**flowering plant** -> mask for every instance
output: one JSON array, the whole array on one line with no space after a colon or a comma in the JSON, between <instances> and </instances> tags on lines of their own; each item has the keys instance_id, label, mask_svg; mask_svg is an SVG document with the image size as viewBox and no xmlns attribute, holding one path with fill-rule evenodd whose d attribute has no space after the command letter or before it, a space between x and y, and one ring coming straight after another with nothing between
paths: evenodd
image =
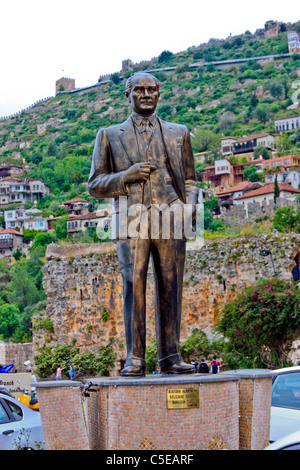
<instances>
[{"instance_id":1,"label":"flowering plant","mask_svg":"<svg viewBox=\"0 0 300 470\"><path fill-rule=\"evenodd\" d=\"M246 287L233 301L226 304L222 312L217 328L232 344L236 350L243 354L258 355L265 364L276 367L286 358L286 348L290 345L293 338L300 335L300 290L297 284L284 280L274 279L260 282L257 286Z\"/></svg>"}]
</instances>

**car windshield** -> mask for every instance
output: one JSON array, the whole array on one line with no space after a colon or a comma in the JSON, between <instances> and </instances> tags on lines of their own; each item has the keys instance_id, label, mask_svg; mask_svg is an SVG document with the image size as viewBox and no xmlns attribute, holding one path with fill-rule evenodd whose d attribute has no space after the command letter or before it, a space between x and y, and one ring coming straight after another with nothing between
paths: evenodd
<instances>
[{"instance_id":1,"label":"car windshield","mask_svg":"<svg viewBox=\"0 0 300 470\"><path fill-rule=\"evenodd\" d=\"M274 382L272 390L272 406L292 408L295 409L300 409L300 373L290 373L277 376Z\"/></svg>"}]
</instances>

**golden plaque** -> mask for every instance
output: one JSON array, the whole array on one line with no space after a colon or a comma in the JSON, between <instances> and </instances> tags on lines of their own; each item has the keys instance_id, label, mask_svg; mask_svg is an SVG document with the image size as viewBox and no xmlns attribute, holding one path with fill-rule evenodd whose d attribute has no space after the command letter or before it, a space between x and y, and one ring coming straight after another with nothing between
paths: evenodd
<instances>
[{"instance_id":1,"label":"golden plaque","mask_svg":"<svg viewBox=\"0 0 300 470\"><path fill-rule=\"evenodd\" d=\"M185 389L167 389L167 409L180 409L199 408L199 388L187 388Z\"/></svg>"}]
</instances>

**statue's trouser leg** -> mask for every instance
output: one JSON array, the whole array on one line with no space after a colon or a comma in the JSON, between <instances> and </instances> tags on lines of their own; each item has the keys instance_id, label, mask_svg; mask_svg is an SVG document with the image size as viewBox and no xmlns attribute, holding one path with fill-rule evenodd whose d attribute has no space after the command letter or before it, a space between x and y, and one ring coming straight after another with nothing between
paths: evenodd
<instances>
[{"instance_id":1,"label":"statue's trouser leg","mask_svg":"<svg viewBox=\"0 0 300 470\"><path fill-rule=\"evenodd\" d=\"M156 298L155 302L156 318L156 329L159 365L164 369L181 360L179 352L179 341L182 285L185 251L185 240L161 239L153 240L143 239L131 240L121 240L117 242L117 250L120 267L123 279L124 293L124 315L127 350L126 366L131 365L145 365L146 321L146 286L149 258L151 252L155 277Z\"/></svg>"},{"instance_id":2,"label":"statue's trouser leg","mask_svg":"<svg viewBox=\"0 0 300 470\"><path fill-rule=\"evenodd\" d=\"M153 241L152 257L155 275L156 305L155 309L156 311L156 331L158 354L158 361L161 369L166 369L172 365L180 362L179 345L181 312L182 290L183 277L185 254L185 240L163 239Z\"/></svg>"}]
</instances>

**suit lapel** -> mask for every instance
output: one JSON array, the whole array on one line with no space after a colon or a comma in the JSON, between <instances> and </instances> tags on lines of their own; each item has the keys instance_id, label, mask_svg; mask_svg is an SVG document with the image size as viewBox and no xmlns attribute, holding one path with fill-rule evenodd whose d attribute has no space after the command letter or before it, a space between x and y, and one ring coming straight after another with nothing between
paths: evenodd
<instances>
[{"instance_id":1,"label":"suit lapel","mask_svg":"<svg viewBox=\"0 0 300 470\"><path fill-rule=\"evenodd\" d=\"M167 155L167 158L170 170L178 192L180 196L183 201L185 200L185 178L182 172L181 162L179 160L179 151L178 146L182 145L182 139L178 136L176 131L172 127L172 126L158 118L160 125L163 138Z\"/></svg>"},{"instance_id":2,"label":"suit lapel","mask_svg":"<svg viewBox=\"0 0 300 470\"><path fill-rule=\"evenodd\" d=\"M121 125L119 133L119 137L121 141L123 147L131 164L135 163L140 162L140 158L135 131L131 118L130 117Z\"/></svg>"}]
</instances>

